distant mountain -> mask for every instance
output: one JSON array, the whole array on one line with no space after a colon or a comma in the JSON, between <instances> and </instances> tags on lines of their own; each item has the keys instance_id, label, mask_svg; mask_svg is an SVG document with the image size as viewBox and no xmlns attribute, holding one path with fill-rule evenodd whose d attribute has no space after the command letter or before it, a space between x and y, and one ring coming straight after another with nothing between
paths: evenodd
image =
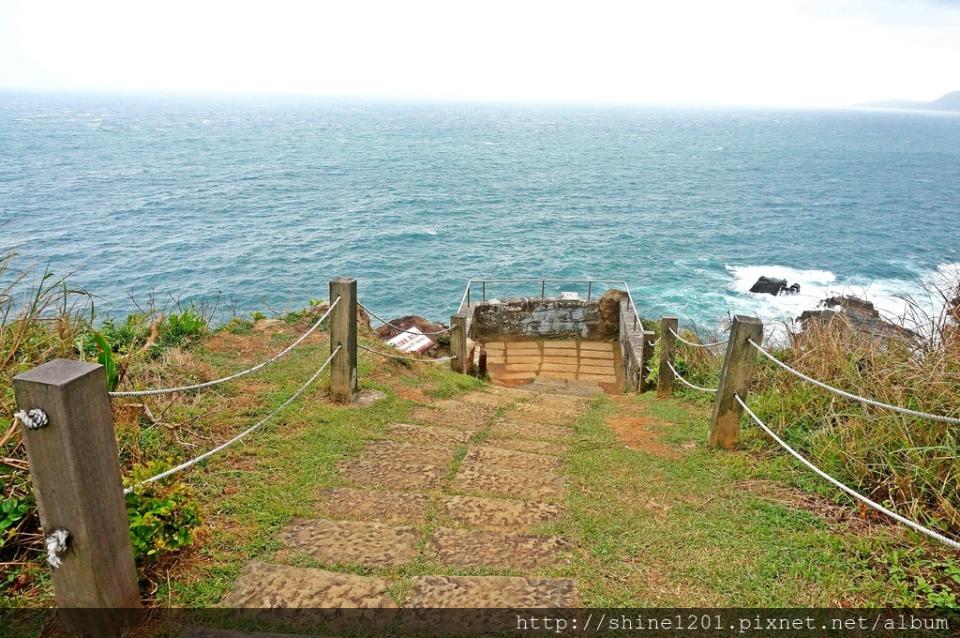
<instances>
[{"instance_id":1,"label":"distant mountain","mask_svg":"<svg viewBox=\"0 0 960 638\"><path fill-rule=\"evenodd\" d=\"M954 91L935 100L928 102L894 99L856 104L855 107L870 108L905 109L956 111L960 112L960 91Z\"/></svg>"}]
</instances>

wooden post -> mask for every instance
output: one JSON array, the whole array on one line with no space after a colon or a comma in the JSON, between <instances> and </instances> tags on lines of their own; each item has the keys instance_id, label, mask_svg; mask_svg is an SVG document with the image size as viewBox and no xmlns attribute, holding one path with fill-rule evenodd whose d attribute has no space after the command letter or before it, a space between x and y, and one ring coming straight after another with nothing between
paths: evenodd
<instances>
[{"instance_id":1,"label":"wooden post","mask_svg":"<svg viewBox=\"0 0 960 638\"><path fill-rule=\"evenodd\" d=\"M330 337L331 353L338 345L342 347L333 358L330 365L331 373L331 393L334 399L343 402L351 401L358 387L357 370L357 279L340 277L331 280L329 285L331 303L339 297L340 301L331 313L330 326Z\"/></svg>"},{"instance_id":2,"label":"wooden post","mask_svg":"<svg viewBox=\"0 0 960 638\"><path fill-rule=\"evenodd\" d=\"M661 320L660 353L657 392L657 397L664 397L672 395L674 379L674 374L668 365L674 363L676 340L673 333L678 331L678 318L670 316L664 316Z\"/></svg>"},{"instance_id":3,"label":"wooden post","mask_svg":"<svg viewBox=\"0 0 960 638\"><path fill-rule=\"evenodd\" d=\"M451 328L450 333L450 341L451 355L455 357L451 361L451 369L465 374L469 372L469 365L467 349L467 317L465 313L461 312L451 316L450 323Z\"/></svg>"},{"instance_id":4,"label":"wooden post","mask_svg":"<svg viewBox=\"0 0 960 638\"><path fill-rule=\"evenodd\" d=\"M44 534L48 535L62 528L69 534L61 566L53 570L52 577L57 607L63 608L140 608L140 599L121 477L118 452L104 370L101 365L61 359L57 359L18 375L13 381L18 407L26 411L40 409L47 415L48 424L37 429L22 428L33 486ZM113 634L121 616L107 614L67 614L63 618L75 630L101 635Z\"/></svg>"},{"instance_id":5,"label":"wooden post","mask_svg":"<svg viewBox=\"0 0 960 638\"><path fill-rule=\"evenodd\" d=\"M653 383L648 378L648 374L651 369L651 362L655 348L655 332L651 331L642 331L642 343L640 367L640 378L638 387L638 391L642 393L653 389Z\"/></svg>"},{"instance_id":6,"label":"wooden post","mask_svg":"<svg viewBox=\"0 0 960 638\"><path fill-rule=\"evenodd\" d=\"M752 346L747 341L751 339L758 344L762 341L763 325L758 318L736 315L733 320L712 415L709 442L730 449L736 444L739 430L739 424L743 409L734 397L738 395L745 402L755 364L757 354Z\"/></svg>"}]
</instances>

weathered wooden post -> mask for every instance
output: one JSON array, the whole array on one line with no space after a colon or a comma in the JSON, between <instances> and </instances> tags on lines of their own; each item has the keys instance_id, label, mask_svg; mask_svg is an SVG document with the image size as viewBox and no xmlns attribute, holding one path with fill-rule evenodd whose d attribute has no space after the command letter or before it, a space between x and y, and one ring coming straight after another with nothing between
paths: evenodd
<instances>
[{"instance_id":1,"label":"weathered wooden post","mask_svg":"<svg viewBox=\"0 0 960 638\"><path fill-rule=\"evenodd\" d=\"M735 315L733 320L722 368L718 390L712 413L709 443L731 449L736 444L739 431L739 424L743 409L735 398L736 394L745 402L755 364L757 354L748 341L752 340L757 343L761 343L763 334L763 323L757 318L739 315Z\"/></svg>"},{"instance_id":2,"label":"weathered wooden post","mask_svg":"<svg viewBox=\"0 0 960 638\"><path fill-rule=\"evenodd\" d=\"M674 334L678 329L678 318L670 316L664 316L661 320L660 353L657 392L657 397L664 397L672 395L674 375L668 364L674 364L676 341Z\"/></svg>"},{"instance_id":3,"label":"weathered wooden post","mask_svg":"<svg viewBox=\"0 0 960 638\"><path fill-rule=\"evenodd\" d=\"M642 393L648 391L653 388L653 384L648 378L648 373L651 369L651 362L655 348L655 332L651 331L642 331L642 342L640 368L640 378L638 387L638 391Z\"/></svg>"},{"instance_id":4,"label":"weathered wooden post","mask_svg":"<svg viewBox=\"0 0 960 638\"><path fill-rule=\"evenodd\" d=\"M330 340L331 352L335 351L337 347L342 346L331 362L331 395L335 400L343 402L351 401L358 387L357 370L357 284L354 278L339 277L331 280L329 285L331 303L339 297L340 301L331 313L330 324Z\"/></svg>"},{"instance_id":5,"label":"weathered wooden post","mask_svg":"<svg viewBox=\"0 0 960 638\"><path fill-rule=\"evenodd\" d=\"M16 376L13 381L18 407L29 415L21 419L32 482L42 526L48 541L48 560L53 568L53 583L57 608L139 608L141 604L121 477L118 452L104 370L101 365L69 360L57 359ZM109 614L66 612L62 618L75 631L103 635L115 634L123 616Z\"/></svg>"},{"instance_id":6,"label":"weathered wooden post","mask_svg":"<svg viewBox=\"0 0 960 638\"><path fill-rule=\"evenodd\" d=\"M451 316L450 323L451 328L450 333L450 342L451 354L454 358L451 361L451 369L465 374L469 372L469 365L467 347L467 316L465 310Z\"/></svg>"}]
</instances>

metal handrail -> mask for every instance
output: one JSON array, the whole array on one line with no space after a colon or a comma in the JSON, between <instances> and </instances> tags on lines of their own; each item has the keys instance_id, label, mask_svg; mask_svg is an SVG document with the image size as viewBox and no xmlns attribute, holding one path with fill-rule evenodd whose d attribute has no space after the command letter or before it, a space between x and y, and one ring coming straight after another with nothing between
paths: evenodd
<instances>
[{"instance_id":1,"label":"metal handrail","mask_svg":"<svg viewBox=\"0 0 960 638\"><path fill-rule=\"evenodd\" d=\"M634 329L642 322L631 291L625 279L576 279L554 278L483 278L481 279L469 279L457 310L458 315L465 307L471 306L471 292L474 285L479 283L482 287L482 299L486 301L486 283L541 283L541 298L545 298L545 287L547 283L575 283L588 285L588 301L592 297L592 284L622 285L626 291L634 317Z\"/></svg>"}]
</instances>

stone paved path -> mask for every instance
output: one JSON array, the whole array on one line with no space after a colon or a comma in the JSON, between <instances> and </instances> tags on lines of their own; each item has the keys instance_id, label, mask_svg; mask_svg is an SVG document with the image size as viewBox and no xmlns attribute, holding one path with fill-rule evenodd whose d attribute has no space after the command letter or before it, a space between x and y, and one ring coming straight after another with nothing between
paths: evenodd
<instances>
[{"instance_id":1,"label":"stone paved path","mask_svg":"<svg viewBox=\"0 0 960 638\"><path fill-rule=\"evenodd\" d=\"M343 486L318 491L318 518L294 520L279 533L284 555L317 567L304 567L258 562L249 563L221 604L227 607L470 607L572 607L580 603L576 585L571 579L536 577L544 571L562 565L573 548L566 539L536 532L539 526L550 523L562 513L565 486L562 471L562 456L571 438L573 421L586 410L586 398L491 386L452 400L439 400L412 410L410 422L389 425L382 440L369 442L359 457L339 465Z\"/></svg>"}]
</instances>

